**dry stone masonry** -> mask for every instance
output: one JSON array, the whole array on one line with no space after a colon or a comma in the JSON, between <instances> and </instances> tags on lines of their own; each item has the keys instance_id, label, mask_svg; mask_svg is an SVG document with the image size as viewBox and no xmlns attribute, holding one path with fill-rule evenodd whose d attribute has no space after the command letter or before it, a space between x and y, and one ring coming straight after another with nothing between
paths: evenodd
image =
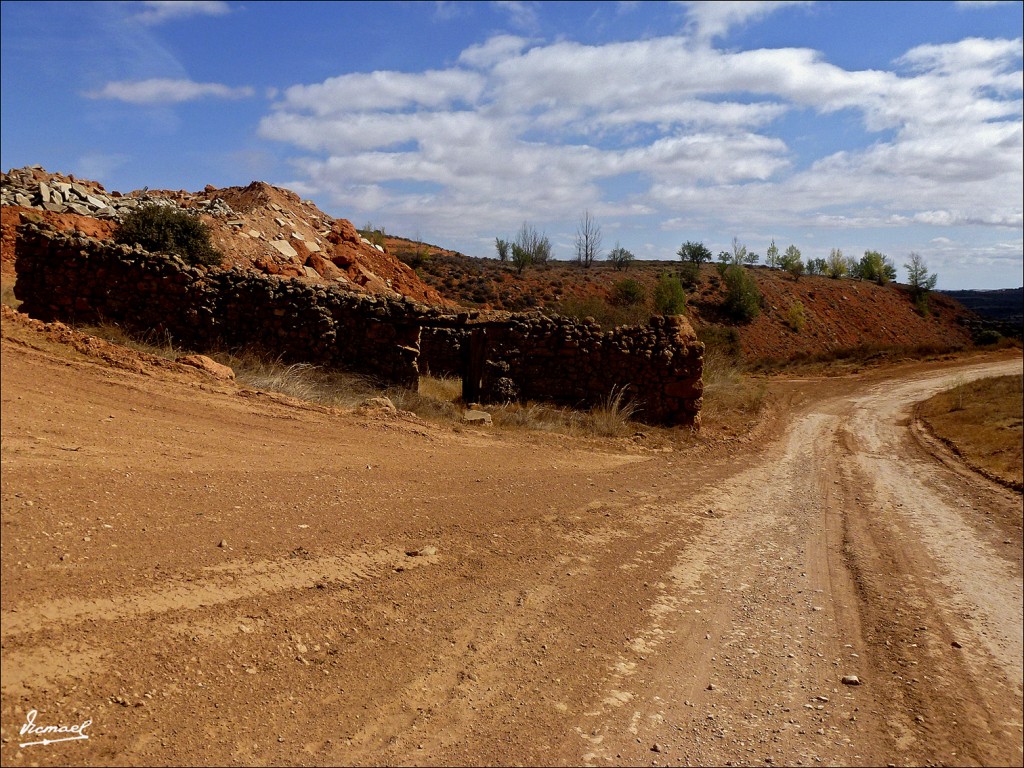
<instances>
[{"instance_id":1,"label":"dry stone masonry","mask_svg":"<svg viewBox=\"0 0 1024 768\"><path fill-rule=\"evenodd\" d=\"M679 316L655 317L648 326L623 326L605 332L596 324L534 312L526 313L494 313L452 325L444 321L425 320L420 340L420 367L436 375L462 375L464 399L497 402L536 400L555 402L575 407L590 407L607 402L613 394L621 392L625 401L635 401L639 408L635 418L648 423L698 425L702 399L703 346L685 318Z\"/></svg>"},{"instance_id":2,"label":"dry stone masonry","mask_svg":"<svg viewBox=\"0 0 1024 768\"><path fill-rule=\"evenodd\" d=\"M177 256L150 253L138 248L57 232L30 222L21 226L15 294L23 302L21 310L38 319L83 323L112 322L134 331L154 334L200 351L254 347L286 362L306 362L327 367L344 368L401 386L414 387L418 384L417 356L420 318L431 310L413 302L376 297L240 269L226 270L187 265Z\"/></svg>"},{"instance_id":3,"label":"dry stone masonry","mask_svg":"<svg viewBox=\"0 0 1024 768\"><path fill-rule=\"evenodd\" d=\"M421 370L463 377L463 400L489 403L528 400L548 401L576 407L594 406L625 388L625 398L638 404L637 418L647 423L699 426L702 389L703 346L683 317L656 317L649 325L622 327L605 332L596 324L533 313L454 312L405 299L359 294L332 285L317 285L241 269L221 269L187 265L177 257L57 231L29 221L21 226L15 291L24 312L39 319L87 323L110 321L135 331L157 334L199 351L256 347L286 362L304 362L366 374L388 384L416 388Z\"/></svg>"}]
</instances>

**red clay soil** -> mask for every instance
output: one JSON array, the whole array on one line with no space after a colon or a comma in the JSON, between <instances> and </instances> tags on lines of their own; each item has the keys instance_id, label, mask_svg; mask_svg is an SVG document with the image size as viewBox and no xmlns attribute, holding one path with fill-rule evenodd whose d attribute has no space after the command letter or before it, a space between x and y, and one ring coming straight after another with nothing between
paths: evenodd
<instances>
[{"instance_id":1,"label":"red clay soil","mask_svg":"<svg viewBox=\"0 0 1024 768\"><path fill-rule=\"evenodd\" d=\"M610 440L431 424L403 414L377 415L309 405L95 343L57 324L43 326L4 308L0 325L3 482L0 497L3 674L0 678L0 763L7 765L1021 765L1022 565L1020 496L935 459L911 432L911 405L960 380L1020 371L1020 353L881 368L845 377L774 379L763 421L737 439L685 442L666 452ZM81 730L89 739L47 741L48 731L25 732L24 725Z\"/></svg>"},{"instance_id":2,"label":"red clay soil","mask_svg":"<svg viewBox=\"0 0 1024 768\"><path fill-rule=\"evenodd\" d=\"M783 361L844 353L854 350L903 350L914 352L958 349L971 345L971 334L965 322L975 315L950 297L931 294L929 315L923 316L916 311L906 286L808 275L796 280L783 271L759 267L749 269L763 297L760 314L749 323L735 322L724 312L725 288L715 266L703 265L698 285L687 291L686 314L698 332L708 326L723 325L735 329L743 356L748 361ZM679 261L637 261L627 270L621 272L602 262L585 269L571 262L556 262L517 273L514 268L495 259L472 258L427 245L418 270L424 279L445 295L467 306L500 309L540 307L558 312L568 301L595 299L611 301L616 283L630 278L644 285L648 304L659 276L679 274ZM406 259L413 244L399 238L388 238L388 250ZM803 326L798 329L790 314L798 301L803 307Z\"/></svg>"}]
</instances>

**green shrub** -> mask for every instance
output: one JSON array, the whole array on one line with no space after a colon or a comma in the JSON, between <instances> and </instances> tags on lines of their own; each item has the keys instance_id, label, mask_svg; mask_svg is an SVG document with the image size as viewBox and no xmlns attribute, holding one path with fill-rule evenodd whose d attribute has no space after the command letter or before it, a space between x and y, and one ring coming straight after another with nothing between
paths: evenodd
<instances>
[{"instance_id":1,"label":"green shrub","mask_svg":"<svg viewBox=\"0 0 1024 768\"><path fill-rule=\"evenodd\" d=\"M806 315L804 306L801 301L796 301L787 312L786 319L787 323L792 330L798 333L802 331L806 323Z\"/></svg>"},{"instance_id":2,"label":"green shrub","mask_svg":"<svg viewBox=\"0 0 1024 768\"><path fill-rule=\"evenodd\" d=\"M602 326L608 328L645 323L650 320L650 312L644 304L630 306L616 305L596 296L583 298L569 297L551 306L551 310L557 314L582 321L587 318L591 318Z\"/></svg>"},{"instance_id":3,"label":"green shrub","mask_svg":"<svg viewBox=\"0 0 1024 768\"><path fill-rule=\"evenodd\" d=\"M526 267L530 266L533 262L533 257L530 251L522 247L517 243L512 243L511 247L512 257L512 262L516 269L517 274L521 274Z\"/></svg>"},{"instance_id":4,"label":"green shrub","mask_svg":"<svg viewBox=\"0 0 1024 768\"><path fill-rule=\"evenodd\" d=\"M692 262L683 262L679 271L679 277L683 286L692 289L698 285L700 277L700 265Z\"/></svg>"},{"instance_id":5,"label":"green shrub","mask_svg":"<svg viewBox=\"0 0 1024 768\"><path fill-rule=\"evenodd\" d=\"M799 277L805 272L805 266L801 258L801 251L791 244L786 250L781 258L781 267L792 275L796 281Z\"/></svg>"},{"instance_id":6,"label":"green shrub","mask_svg":"<svg viewBox=\"0 0 1024 768\"><path fill-rule=\"evenodd\" d=\"M140 207L126 215L118 226L115 235L115 242L131 245L138 245L152 253L171 253L179 256L189 264L215 266L220 264L223 255L210 243L210 230L196 215L176 206L150 204Z\"/></svg>"},{"instance_id":7,"label":"green shrub","mask_svg":"<svg viewBox=\"0 0 1024 768\"><path fill-rule=\"evenodd\" d=\"M705 344L706 354L710 354L713 351L721 356L737 362L741 356L740 336L738 330L734 327L710 324L700 327L697 331L698 340Z\"/></svg>"},{"instance_id":8,"label":"green shrub","mask_svg":"<svg viewBox=\"0 0 1024 768\"><path fill-rule=\"evenodd\" d=\"M613 285L612 303L622 306L635 306L643 303L646 299L646 292L643 285L636 280L631 278L627 278L617 282Z\"/></svg>"},{"instance_id":9,"label":"green shrub","mask_svg":"<svg viewBox=\"0 0 1024 768\"><path fill-rule=\"evenodd\" d=\"M502 238L496 238L495 243L498 257L501 262L507 262L509 257L510 243Z\"/></svg>"},{"instance_id":10,"label":"green shrub","mask_svg":"<svg viewBox=\"0 0 1024 768\"><path fill-rule=\"evenodd\" d=\"M860 279L873 281L881 285L895 280L897 276L895 267L886 255L876 251L868 250L855 268L854 276Z\"/></svg>"},{"instance_id":11,"label":"green shrub","mask_svg":"<svg viewBox=\"0 0 1024 768\"><path fill-rule=\"evenodd\" d=\"M532 265L546 265L552 257L552 248L548 237L540 233L529 222L524 222L511 245L512 261L518 273L522 273L525 268Z\"/></svg>"},{"instance_id":12,"label":"green shrub","mask_svg":"<svg viewBox=\"0 0 1024 768\"><path fill-rule=\"evenodd\" d=\"M833 248L826 262L826 274L833 279L839 279L847 276L849 272L849 260L843 254L841 249Z\"/></svg>"},{"instance_id":13,"label":"green shrub","mask_svg":"<svg viewBox=\"0 0 1024 768\"><path fill-rule=\"evenodd\" d=\"M669 315L679 315L685 312L686 296L682 285L678 277L663 275L659 277L654 292L654 306L656 314Z\"/></svg>"},{"instance_id":14,"label":"green shrub","mask_svg":"<svg viewBox=\"0 0 1024 768\"><path fill-rule=\"evenodd\" d=\"M401 261L416 271L423 266L427 260L427 254L425 249L421 243L415 243L408 247L396 251L394 255Z\"/></svg>"},{"instance_id":15,"label":"green shrub","mask_svg":"<svg viewBox=\"0 0 1024 768\"><path fill-rule=\"evenodd\" d=\"M762 297L754 279L744 267L730 264L724 272L724 277L726 288L725 309L734 319L745 322L753 319L759 314Z\"/></svg>"},{"instance_id":16,"label":"green shrub","mask_svg":"<svg viewBox=\"0 0 1024 768\"><path fill-rule=\"evenodd\" d=\"M622 247L617 243L615 248L608 254L608 261L612 263L613 267L618 271L627 269L635 259L634 254L628 250Z\"/></svg>"},{"instance_id":17,"label":"green shrub","mask_svg":"<svg viewBox=\"0 0 1024 768\"><path fill-rule=\"evenodd\" d=\"M999 343L1003 337L999 331L990 328L983 330L977 335L975 343L978 345L983 346L991 345Z\"/></svg>"},{"instance_id":18,"label":"green shrub","mask_svg":"<svg viewBox=\"0 0 1024 768\"><path fill-rule=\"evenodd\" d=\"M702 263L710 262L712 258L711 252L702 242L686 241L680 248L677 253L681 260L698 266Z\"/></svg>"}]
</instances>

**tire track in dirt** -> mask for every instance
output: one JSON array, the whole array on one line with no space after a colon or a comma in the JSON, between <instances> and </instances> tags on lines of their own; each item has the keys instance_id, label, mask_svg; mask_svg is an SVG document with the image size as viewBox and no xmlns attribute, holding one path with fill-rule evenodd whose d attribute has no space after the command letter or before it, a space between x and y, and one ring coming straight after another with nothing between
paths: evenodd
<instances>
[{"instance_id":1,"label":"tire track in dirt","mask_svg":"<svg viewBox=\"0 0 1024 768\"><path fill-rule=\"evenodd\" d=\"M237 562L205 568L203 578L120 595L116 598L85 600L68 599L51 601L37 607L30 613L4 612L2 637L6 640L21 634L70 623L135 620L147 614L194 610L264 594L325 584L351 584L400 568L407 570L437 561L437 554L413 558L401 549L386 549L374 552L356 552L347 556L255 562Z\"/></svg>"},{"instance_id":2,"label":"tire track in dirt","mask_svg":"<svg viewBox=\"0 0 1024 768\"><path fill-rule=\"evenodd\" d=\"M28 680L35 686L58 682L78 669L89 668L94 674L105 667L103 650L96 646L101 636L96 630L99 624L150 621L154 614L163 615L161 626L171 626L169 614L191 627L197 622L190 614L263 595L313 588L346 587L399 569L409 570L438 562L438 555L410 556L402 550L386 549L372 552L356 552L346 556L254 562L234 562L206 568L198 578L120 594L116 597L86 600L63 599L49 601L34 607L32 611L4 611L2 615L2 637L4 645L5 689L24 692ZM238 627L233 624L219 629L219 634L236 634ZM70 632L77 638L73 643L48 638L64 638Z\"/></svg>"},{"instance_id":3,"label":"tire track in dirt","mask_svg":"<svg viewBox=\"0 0 1024 768\"><path fill-rule=\"evenodd\" d=\"M1002 762L1019 760L1021 584L1017 565L982 541L960 516L966 510L926 487L928 483L953 482L933 459L907 457L907 414L912 403L953 384L953 373L945 372L824 402L796 420L781 444L748 470L681 505L690 515L709 508L725 518L710 524L680 552L664 594L652 603L637 647L627 648L612 662L601 705L578 728L588 765L653 760L702 764L730 761L802 764L813 762L872 765L898 761L969 760ZM970 637L974 665L940 661L949 654L921 640L928 624ZM1020 368L1015 362L957 369L958 376L986 376ZM873 539L865 534L865 525L879 526L879 509L898 514ZM934 557L940 562L923 573L914 560ZM858 675L863 686L841 685L846 674ZM993 669L1009 684L990 685ZM918 649L932 654L927 672ZM896 540L912 553L891 551Z\"/></svg>"}]
</instances>

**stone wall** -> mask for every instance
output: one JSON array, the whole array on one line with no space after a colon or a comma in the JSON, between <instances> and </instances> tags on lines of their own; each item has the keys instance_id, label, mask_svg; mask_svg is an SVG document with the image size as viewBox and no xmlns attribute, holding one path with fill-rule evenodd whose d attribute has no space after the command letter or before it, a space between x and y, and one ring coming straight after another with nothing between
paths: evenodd
<instances>
[{"instance_id":1,"label":"stone wall","mask_svg":"<svg viewBox=\"0 0 1024 768\"><path fill-rule=\"evenodd\" d=\"M432 310L409 301L382 298L246 271L188 266L179 258L83 237L58 233L29 222L21 227L15 291L23 312L39 319L89 323L110 321L129 329L169 337L177 343L201 351L255 347L285 362L303 362L346 369L410 388L418 385L419 321Z\"/></svg>"},{"instance_id":2,"label":"stone wall","mask_svg":"<svg viewBox=\"0 0 1024 768\"><path fill-rule=\"evenodd\" d=\"M638 406L636 418L647 423L698 425L702 398L703 346L684 317L654 317L649 325L623 326L605 332L596 324L533 312L509 314L501 319L480 319L455 328L423 328L421 347L421 368L442 376L462 371L464 398L488 402L539 400L584 408L602 404L617 393Z\"/></svg>"},{"instance_id":3,"label":"stone wall","mask_svg":"<svg viewBox=\"0 0 1024 768\"><path fill-rule=\"evenodd\" d=\"M463 375L470 336L470 332L465 324L459 323L454 327L424 327L421 332L420 343L420 359L419 366L422 373L442 377L459 377Z\"/></svg>"},{"instance_id":4,"label":"stone wall","mask_svg":"<svg viewBox=\"0 0 1024 768\"><path fill-rule=\"evenodd\" d=\"M464 400L491 403L519 400L550 401L574 407L588 407L604 402L616 391L639 406L638 419L652 424L699 425L702 389L703 346L684 317L656 317L650 324L603 331L597 325L536 313L455 313L403 299L382 298L247 271L188 266L176 257L60 232L29 222L21 227L15 291L25 313L40 319L90 323L106 320L136 331L170 337L174 342L201 351L256 347L285 362L305 362L366 374L393 385L416 388L421 368L437 375L462 375Z\"/></svg>"}]
</instances>

